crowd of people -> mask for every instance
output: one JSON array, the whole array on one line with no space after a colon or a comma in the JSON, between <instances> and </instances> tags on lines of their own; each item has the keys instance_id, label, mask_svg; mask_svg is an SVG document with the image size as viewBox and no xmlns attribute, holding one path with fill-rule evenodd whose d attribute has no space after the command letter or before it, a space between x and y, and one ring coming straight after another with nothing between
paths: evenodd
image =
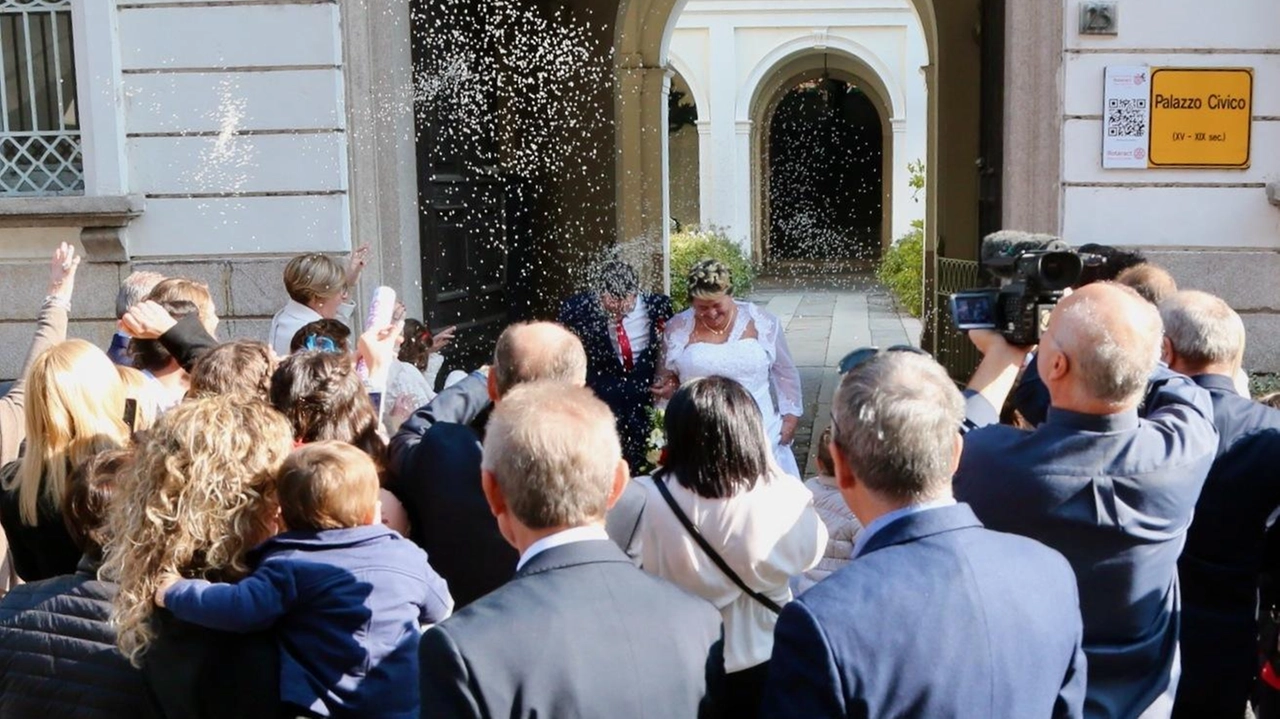
<instances>
[{"instance_id":1,"label":"crowd of people","mask_svg":"<svg viewBox=\"0 0 1280 719\"><path fill-rule=\"evenodd\" d=\"M0 402L0 719L11 717L1074 717L1280 717L1280 655L1270 609L1280 605L1280 530L1269 532L1280 505L1280 411L1250 397L1243 377L1244 323L1219 297L1178 288L1169 274L1133 253L1102 247L1079 287L1055 305L1036 347L1011 346L997 331L970 331L983 360L962 389L919 347L863 348L848 355L817 452L818 475L803 482L791 443L806 407L780 320L735 294L730 269L710 258L688 273L689 308L676 314L670 298L642 291L635 269L618 260L601 263L588 290L565 300L556 322L513 323L498 337L489 366L438 378L451 335L402 315L352 331L349 292L365 261L360 249L345 264L323 253L294 257L282 276L289 302L273 319L268 338L218 342L218 310L201 282L136 272L123 282L117 304L119 330L107 350L65 336L79 258L67 244L57 250L24 373Z\"/></svg>"}]
</instances>

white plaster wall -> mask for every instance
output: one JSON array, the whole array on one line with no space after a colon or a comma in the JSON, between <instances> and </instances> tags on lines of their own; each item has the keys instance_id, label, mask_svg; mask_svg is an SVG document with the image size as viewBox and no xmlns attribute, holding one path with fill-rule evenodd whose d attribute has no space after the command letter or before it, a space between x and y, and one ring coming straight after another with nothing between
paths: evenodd
<instances>
[{"instance_id":1,"label":"white plaster wall","mask_svg":"<svg viewBox=\"0 0 1280 719\"><path fill-rule=\"evenodd\" d=\"M339 7L336 2L203 2L132 0L117 7L127 166L126 192L146 194L146 212L128 228L129 251L136 260L346 250L350 245L346 125L344 109Z\"/></svg>"},{"instance_id":2,"label":"white plaster wall","mask_svg":"<svg viewBox=\"0 0 1280 719\"><path fill-rule=\"evenodd\" d=\"M1280 26L1280 5L1273 0L1236 0L1208 5L1198 0L1122 0L1117 36L1081 36L1078 32L1079 0L1066 0L1065 5L1062 233L1074 243L1095 242L1148 246L1280 249L1280 209L1268 203L1264 184L1280 180ZM1246 170L1104 170L1101 166L1101 121L1104 67L1125 64L1194 67L1253 67L1254 83L1251 167Z\"/></svg>"},{"instance_id":3,"label":"white plaster wall","mask_svg":"<svg viewBox=\"0 0 1280 719\"><path fill-rule=\"evenodd\" d=\"M885 137L886 149L892 144L894 165L891 181L894 238L908 232L912 221L925 218L924 196L912 202L907 164L925 157L927 141L927 94L920 68L928 63L927 48L919 22L908 0L691 0L678 18L670 43L670 61L698 96L701 131L700 195L702 223L722 227L745 246L751 246L752 190L752 101L774 67L804 53L821 55L824 48L847 51L878 71L880 82L887 87L893 103L892 134Z\"/></svg>"}]
</instances>

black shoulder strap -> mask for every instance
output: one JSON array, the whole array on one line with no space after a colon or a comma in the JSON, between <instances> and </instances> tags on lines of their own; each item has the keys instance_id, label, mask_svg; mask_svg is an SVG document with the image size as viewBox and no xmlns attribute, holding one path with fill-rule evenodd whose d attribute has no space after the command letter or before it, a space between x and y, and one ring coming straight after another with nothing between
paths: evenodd
<instances>
[{"instance_id":1,"label":"black shoulder strap","mask_svg":"<svg viewBox=\"0 0 1280 719\"><path fill-rule=\"evenodd\" d=\"M674 514L707 556L712 560L714 564L746 594L775 613L781 613L782 607L768 597L750 588L728 565L704 538L693 523L677 504L666 485L666 477L654 477L653 482Z\"/></svg>"}]
</instances>

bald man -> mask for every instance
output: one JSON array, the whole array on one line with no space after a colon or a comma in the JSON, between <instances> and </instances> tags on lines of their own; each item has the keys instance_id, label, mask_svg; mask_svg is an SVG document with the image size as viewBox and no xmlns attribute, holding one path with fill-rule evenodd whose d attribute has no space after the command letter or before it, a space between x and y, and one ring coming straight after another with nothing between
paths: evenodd
<instances>
[{"instance_id":1,"label":"bald man","mask_svg":"<svg viewBox=\"0 0 1280 719\"><path fill-rule=\"evenodd\" d=\"M1222 299L1201 291L1183 291L1170 296L1159 306L1165 328L1164 359L1171 369L1187 375L1210 393L1220 438L1218 454L1199 498L1178 569L1184 606L1181 627L1182 675L1173 717L1241 717L1257 671L1257 586L1263 563L1264 534L1269 516L1280 507L1280 412L1239 394L1234 379L1241 367L1245 345L1245 327L1240 317Z\"/></svg>"},{"instance_id":2,"label":"bald man","mask_svg":"<svg viewBox=\"0 0 1280 719\"><path fill-rule=\"evenodd\" d=\"M1169 717L1179 677L1177 563L1198 497L1219 445L1209 394L1190 380L1159 365L1163 327L1158 310L1128 287L1101 282L1082 288L1058 304L1040 338L1038 372L1049 392L1051 406L1044 422L1031 432L997 424L997 408L1002 405L1030 348L1012 347L994 331L970 334L984 357L969 385L964 449L954 483L956 500L967 502L987 528L1031 537L1064 554L1076 572L1089 672L1084 716L1102 718Z\"/></svg>"},{"instance_id":3,"label":"bald man","mask_svg":"<svg viewBox=\"0 0 1280 719\"><path fill-rule=\"evenodd\" d=\"M505 330L496 343L492 368L476 372L441 393L407 419L391 440L388 450L389 489L403 502L411 523L410 537L428 553L432 565L448 582L458 609L507 582L514 575L519 555L502 536L481 489L481 444L492 407L516 385L543 380L585 386L587 359L580 340L562 326L550 322L516 323Z\"/></svg>"}]
</instances>

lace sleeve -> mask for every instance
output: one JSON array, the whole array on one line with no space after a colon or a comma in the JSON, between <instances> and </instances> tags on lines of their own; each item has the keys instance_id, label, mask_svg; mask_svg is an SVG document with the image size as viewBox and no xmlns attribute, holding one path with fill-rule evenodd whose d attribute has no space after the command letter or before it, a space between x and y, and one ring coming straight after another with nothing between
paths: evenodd
<instances>
[{"instance_id":1,"label":"lace sleeve","mask_svg":"<svg viewBox=\"0 0 1280 719\"><path fill-rule=\"evenodd\" d=\"M790 353L780 321L777 317L751 303L749 308L761 342L771 359L770 374L771 383L777 396L778 410L781 415L803 416L803 399L801 389L800 374Z\"/></svg>"},{"instance_id":2,"label":"lace sleeve","mask_svg":"<svg viewBox=\"0 0 1280 719\"><path fill-rule=\"evenodd\" d=\"M676 373L676 362L689 343L694 326L692 310L685 310L671 317L666 323L664 343L665 347L664 358L665 369Z\"/></svg>"}]
</instances>

